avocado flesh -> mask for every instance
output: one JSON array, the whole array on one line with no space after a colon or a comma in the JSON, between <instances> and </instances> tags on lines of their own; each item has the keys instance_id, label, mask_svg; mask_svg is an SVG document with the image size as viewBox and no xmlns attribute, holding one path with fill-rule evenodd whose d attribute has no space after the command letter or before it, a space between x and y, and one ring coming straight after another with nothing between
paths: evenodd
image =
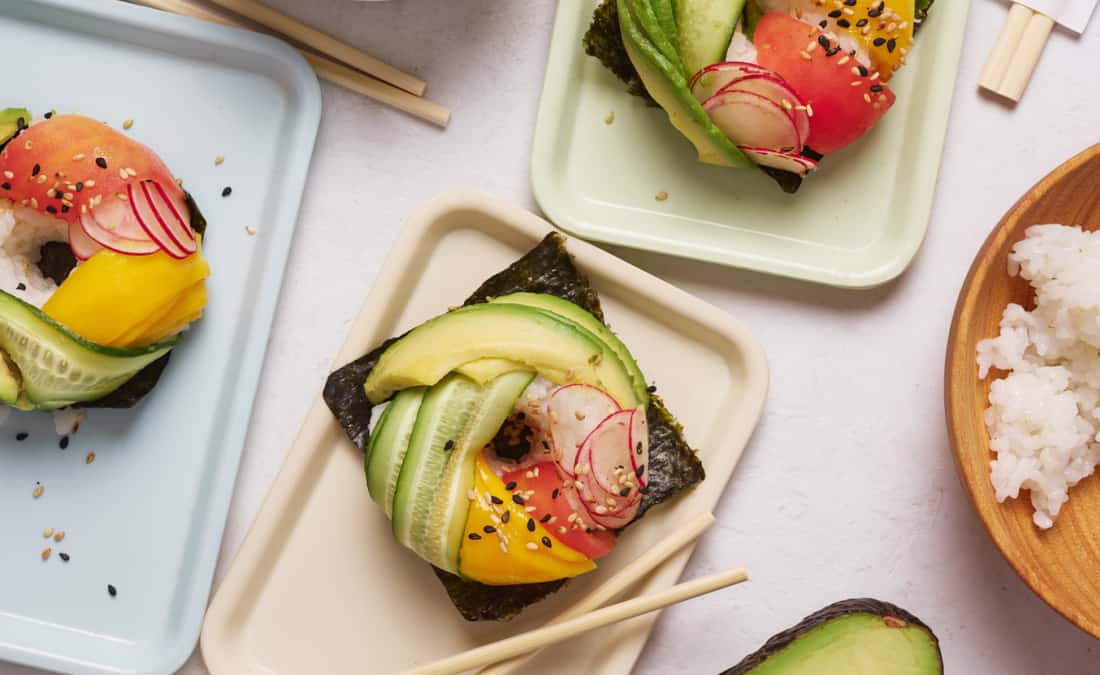
<instances>
[{"instance_id":1,"label":"avocado flesh","mask_svg":"<svg viewBox=\"0 0 1100 675\"><path fill-rule=\"evenodd\" d=\"M599 387L620 401L633 401L633 381L619 359L606 358L607 348L595 335L549 312L521 305L487 303L467 306L447 313L421 324L387 348L366 380L364 389L369 402L376 404L388 399L395 391L414 386L431 386L462 365L480 359L504 359L523 364L555 384L582 383Z\"/></svg>"},{"instance_id":2,"label":"avocado flesh","mask_svg":"<svg viewBox=\"0 0 1100 675\"><path fill-rule=\"evenodd\" d=\"M627 347L607 326L593 315L575 304L549 294L520 292L492 299L491 303L524 305L551 312L591 333L600 339L621 362L631 376L635 398L632 404L636 407L648 405L649 396L644 375ZM620 405L626 406L631 405L631 401L619 401Z\"/></svg>"},{"instance_id":3,"label":"avocado flesh","mask_svg":"<svg viewBox=\"0 0 1100 675\"><path fill-rule=\"evenodd\" d=\"M641 29L635 22L628 0L618 0L618 9L620 28L627 53L650 95L668 115L671 124L693 144L701 162L722 166L750 168L755 165L713 123L707 113L691 93L685 76L675 68L645 36Z\"/></svg>"},{"instance_id":4,"label":"avocado flesh","mask_svg":"<svg viewBox=\"0 0 1100 675\"><path fill-rule=\"evenodd\" d=\"M942 657L937 638L929 628L913 615L891 604L871 599L855 599L836 603L808 617L797 625L773 637L761 648L721 675L939 675L943 673Z\"/></svg>"},{"instance_id":5,"label":"avocado flesh","mask_svg":"<svg viewBox=\"0 0 1100 675\"><path fill-rule=\"evenodd\" d=\"M31 122L31 114L27 109L19 108L8 108L0 111L0 146L6 143L10 140L23 128ZM18 123L21 118L23 120L23 124Z\"/></svg>"},{"instance_id":6,"label":"avocado flesh","mask_svg":"<svg viewBox=\"0 0 1100 675\"><path fill-rule=\"evenodd\" d=\"M21 390L21 379L17 367L4 352L0 351L0 404L15 405L19 399Z\"/></svg>"},{"instance_id":7,"label":"avocado flesh","mask_svg":"<svg viewBox=\"0 0 1100 675\"><path fill-rule=\"evenodd\" d=\"M684 75L684 68L677 50L675 32L665 33L665 23L658 16L653 4L648 0L630 0L634 12L633 18L642 29L649 42L656 47L661 54L667 61L680 75Z\"/></svg>"},{"instance_id":8,"label":"avocado flesh","mask_svg":"<svg viewBox=\"0 0 1100 675\"><path fill-rule=\"evenodd\" d=\"M677 44L681 60L686 73L690 76L706 66L726 60L725 55L735 28L745 6L745 0L677 0L677 15L678 27Z\"/></svg>"}]
</instances>

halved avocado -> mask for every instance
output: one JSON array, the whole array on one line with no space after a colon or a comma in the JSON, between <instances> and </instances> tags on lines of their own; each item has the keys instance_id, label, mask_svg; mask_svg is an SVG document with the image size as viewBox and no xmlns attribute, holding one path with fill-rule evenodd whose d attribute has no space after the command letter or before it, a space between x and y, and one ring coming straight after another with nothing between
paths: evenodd
<instances>
[{"instance_id":1,"label":"halved avocado","mask_svg":"<svg viewBox=\"0 0 1100 675\"><path fill-rule=\"evenodd\" d=\"M477 304L454 310L423 323L387 348L366 380L364 388L368 400L374 405L386 400L396 391L413 386L431 386L462 365L480 359L504 359L522 364L557 384L576 382L598 386L620 401L633 401L633 380L618 358L606 358L609 350L598 337L555 314L531 307L508 304Z\"/></svg>"},{"instance_id":2,"label":"halved avocado","mask_svg":"<svg viewBox=\"0 0 1100 675\"><path fill-rule=\"evenodd\" d=\"M943 675L943 661L937 638L930 628L909 612L889 603L869 598L841 600L803 619L800 623L770 638L762 647L721 675Z\"/></svg>"},{"instance_id":3,"label":"halved avocado","mask_svg":"<svg viewBox=\"0 0 1100 675\"><path fill-rule=\"evenodd\" d=\"M627 53L650 95L666 112L672 125L695 146L700 161L721 166L753 167L754 163L746 156L714 125L706 111L690 92L686 76L663 55L659 49L650 42L638 24L630 6L630 0L617 0L620 28Z\"/></svg>"}]
</instances>

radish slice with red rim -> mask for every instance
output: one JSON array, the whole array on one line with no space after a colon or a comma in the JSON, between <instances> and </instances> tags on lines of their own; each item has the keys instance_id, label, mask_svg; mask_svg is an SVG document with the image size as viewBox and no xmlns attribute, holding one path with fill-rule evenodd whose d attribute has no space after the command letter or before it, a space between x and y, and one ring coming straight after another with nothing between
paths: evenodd
<instances>
[{"instance_id":1,"label":"radish slice with red rim","mask_svg":"<svg viewBox=\"0 0 1100 675\"><path fill-rule=\"evenodd\" d=\"M151 237L157 240L168 254L180 259L196 251L195 240L182 237L178 231L168 208L159 203L155 183L151 181L143 181L137 185L129 184L130 203L134 214ZM150 188L151 183L155 188Z\"/></svg>"},{"instance_id":2,"label":"radish slice with red rim","mask_svg":"<svg viewBox=\"0 0 1100 675\"><path fill-rule=\"evenodd\" d=\"M763 96L780 105L794 123L799 136L798 149L807 144L810 132L810 119L806 111L805 103L791 87L778 75L769 72L765 73L747 75L732 82L721 89L718 93L724 93L730 91L746 91Z\"/></svg>"},{"instance_id":3,"label":"radish slice with red rim","mask_svg":"<svg viewBox=\"0 0 1100 675\"><path fill-rule=\"evenodd\" d=\"M699 102L705 101L731 83L743 77L756 74L768 74L772 72L756 64L747 62L728 61L709 65L694 74L689 85L691 92Z\"/></svg>"},{"instance_id":4,"label":"radish slice with red rim","mask_svg":"<svg viewBox=\"0 0 1100 675\"><path fill-rule=\"evenodd\" d=\"M571 477L575 477L573 471L581 448L585 440L600 424L605 418L619 410L619 405L612 397L599 388L585 384L571 384L556 388L549 396L546 404L547 414L550 420L550 433L553 444L560 455L555 456L560 465Z\"/></svg>"},{"instance_id":5,"label":"radish slice with red rim","mask_svg":"<svg viewBox=\"0 0 1100 675\"><path fill-rule=\"evenodd\" d=\"M583 487L582 497L593 519L602 526L618 529L633 520L641 501L640 481L635 472L634 466L640 466L644 475L648 461L648 439L642 440L640 435L645 433L644 409L620 410L606 418L589 436L582 447L581 458L576 467L577 480ZM632 457L636 444L641 451L637 465Z\"/></svg>"},{"instance_id":6,"label":"radish slice with red rim","mask_svg":"<svg viewBox=\"0 0 1100 675\"><path fill-rule=\"evenodd\" d=\"M802 177L817 168L817 162L807 157L794 153L785 153L762 147L744 146L737 147L758 165L792 172Z\"/></svg>"},{"instance_id":7,"label":"radish slice with red rim","mask_svg":"<svg viewBox=\"0 0 1100 675\"><path fill-rule=\"evenodd\" d=\"M160 216L164 224L175 240L186 250L193 252L197 250L197 244L195 235L189 224L189 217L185 218L181 212L187 212L182 202L178 204L168 193L161 184L155 181L146 181L141 184L144 193Z\"/></svg>"},{"instance_id":8,"label":"radish slice with red rim","mask_svg":"<svg viewBox=\"0 0 1100 675\"><path fill-rule=\"evenodd\" d=\"M82 262L87 260L99 251L104 249L104 247L88 236L83 227L79 222L70 222L68 229L68 238L70 247L75 257Z\"/></svg>"},{"instance_id":9,"label":"radish slice with red rim","mask_svg":"<svg viewBox=\"0 0 1100 675\"><path fill-rule=\"evenodd\" d=\"M728 138L736 144L771 148L781 150L801 150L800 138L795 123L782 107L770 99L755 93L744 91L730 91L712 96L703 105L711 119Z\"/></svg>"},{"instance_id":10,"label":"radish slice with red rim","mask_svg":"<svg viewBox=\"0 0 1100 675\"><path fill-rule=\"evenodd\" d=\"M105 227L90 210L81 214L80 221L81 227L86 235L100 246L121 254L130 255L148 255L161 250L160 246L154 241L148 239L144 240L137 240L121 237Z\"/></svg>"}]
</instances>

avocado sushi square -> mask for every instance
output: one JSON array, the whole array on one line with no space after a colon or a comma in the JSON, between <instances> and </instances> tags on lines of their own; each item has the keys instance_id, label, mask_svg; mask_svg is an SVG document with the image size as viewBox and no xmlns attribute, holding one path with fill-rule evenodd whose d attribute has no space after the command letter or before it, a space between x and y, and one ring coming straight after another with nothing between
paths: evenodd
<instances>
[{"instance_id":1,"label":"avocado sushi square","mask_svg":"<svg viewBox=\"0 0 1100 675\"><path fill-rule=\"evenodd\" d=\"M896 101L888 83L906 62L917 29L926 17L930 0L627 0L603 0L584 39L584 48L628 85L628 91L664 109L672 125L695 146L699 161L720 166L764 169L787 193L796 191L803 177L815 170L824 156L850 145L874 127Z\"/></svg>"},{"instance_id":2,"label":"avocado sushi square","mask_svg":"<svg viewBox=\"0 0 1100 675\"><path fill-rule=\"evenodd\" d=\"M365 450L366 489L391 522L394 538L433 566L459 611L468 619L505 619L559 588L568 579L595 569L601 558L612 553L619 533L652 506L703 480L702 467L625 344L603 321L596 294L573 264L559 235L553 234L513 266L490 279L465 304L421 324L332 374L324 398L351 439ZM371 414L375 406L384 406L371 428Z\"/></svg>"},{"instance_id":3,"label":"avocado sushi square","mask_svg":"<svg viewBox=\"0 0 1100 675\"><path fill-rule=\"evenodd\" d=\"M153 388L182 333L201 316L207 301L205 280L211 272L200 248L206 223L161 159L152 150L103 123L83 116L48 113L37 120L25 109L0 110L0 406L23 409L53 410L76 404L86 407L131 407Z\"/></svg>"}]
</instances>

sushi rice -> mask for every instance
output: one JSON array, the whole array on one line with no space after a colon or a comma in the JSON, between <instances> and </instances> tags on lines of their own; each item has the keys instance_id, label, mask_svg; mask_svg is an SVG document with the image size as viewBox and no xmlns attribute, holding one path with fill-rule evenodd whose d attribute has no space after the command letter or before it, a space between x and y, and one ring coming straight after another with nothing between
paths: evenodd
<instances>
[{"instance_id":1,"label":"sushi rice","mask_svg":"<svg viewBox=\"0 0 1100 675\"><path fill-rule=\"evenodd\" d=\"M43 275L38 266L41 246L49 242L67 242L67 225L64 221L25 207L14 206L10 200L0 200L0 289L40 309L58 287L53 280Z\"/></svg>"},{"instance_id":2,"label":"sushi rice","mask_svg":"<svg viewBox=\"0 0 1100 675\"><path fill-rule=\"evenodd\" d=\"M1004 309L998 337L981 341L977 347L980 378L985 378L992 367L1009 374L992 382L985 419L996 457L991 464L991 478L999 502L1018 496L1021 489L1030 490L1034 523L1043 530L1051 527L1069 496L1069 489L1093 473L1100 462L1100 280L1095 273L1100 267L1100 232L1084 232L1078 227L1039 225L1027 229L1027 238L1017 243L1009 257L1009 273L1028 279L1035 291L1036 308L1030 312L1014 302Z\"/></svg>"}]
</instances>

